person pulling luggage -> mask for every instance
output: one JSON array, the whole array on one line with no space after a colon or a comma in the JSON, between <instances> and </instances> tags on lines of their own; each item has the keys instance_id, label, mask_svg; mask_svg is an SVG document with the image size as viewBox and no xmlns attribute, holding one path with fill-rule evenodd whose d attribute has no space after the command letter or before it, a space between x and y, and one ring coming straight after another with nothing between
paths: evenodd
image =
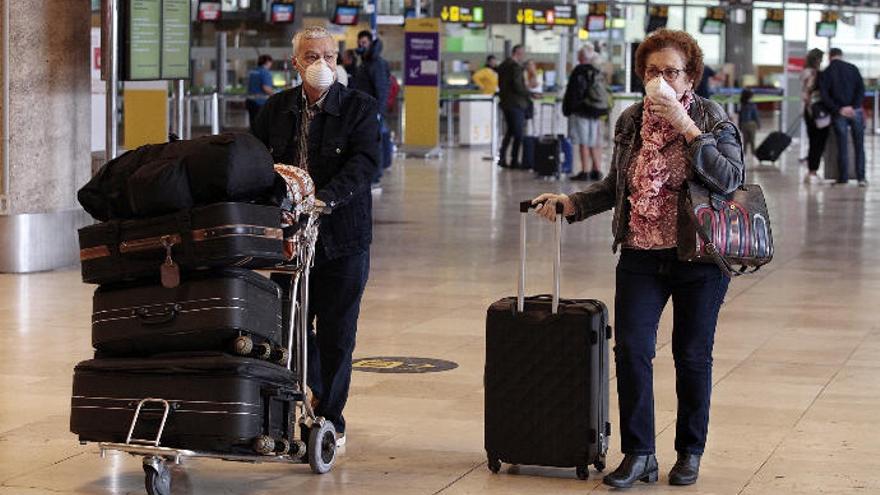
<instances>
[{"instance_id":1,"label":"person pulling luggage","mask_svg":"<svg viewBox=\"0 0 880 495\"><path fill-rule=\"evenodd\" d=\"M673 485L688 485L696 482L707 435L711 389L712 351L718 315L730 280L715 264L701 264L678 260L676 247L687 240L679 238L678 192L688 179L697 181L714 192L728 194L742 185L744 174L741 143L736 129L719 105L694 94L693 85L701 80L704 55L694 39L687 32L662 29L650 34L636 52L636 73L646 84L647 98L625 110L616 123L616 135L610 171L604 179L572 195L546 193L534 198L538 214L554 221L557 202L563 204L565 216L573 223L614 208L612 250L623 247L616 271L615 320L615 355L623 460L616 470L604 477L604 484L621 488L631 487L636 481L657 482L659 470L655 452L653 370L658 322L668 299L672 297L674 312L672 347L675 364L678 405L675 445L678 456L667 481Z\"/></svg>"},{"instance_id":2,"label":"person pulling luggage","mask_svg":"<svg viewBox=\"0 0 880 495\"><path fill-rule=\"evenodd\" d=\"M299 31L293 38L293 64L303 80L301 85L270 97L254 125L254 134L268 147L276 162L295 165L307 170L315 182L317 206L329 206L333 213L321 218L309 293L309 321L316 331L309 332L308 383L312 391L317 414L331 421L337 429L339 447L345 445L346 427L343 412L348 397L360 304L369 274L372 225L370 184L379 169L379 108L374 98L360 91L348 88L336 81L337 46L331 34L324 27L314 26Z\"/></svg>"}]
</instances>

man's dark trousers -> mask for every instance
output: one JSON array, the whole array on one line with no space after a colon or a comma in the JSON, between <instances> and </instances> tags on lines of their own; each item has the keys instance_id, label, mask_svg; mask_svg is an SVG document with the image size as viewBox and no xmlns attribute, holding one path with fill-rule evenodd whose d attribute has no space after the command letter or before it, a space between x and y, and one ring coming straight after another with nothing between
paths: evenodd
<instances>
[{"instance_id":1,"label":"man's dark trousers","mask_svg":"<svg viewBox=\"0 0 880 495\"><path fill-rule=\"evenodd\" d=\"M675 448L680 453L703 454L707 435L711 389L712 352L718 313L728 287L729 279L715 264L699 264L678 261L675 249L657 250L623 249L616 271L615 322L615 356L620 415L622 453L640 455L655 453L653 370L658 326L661 314L671 296L674 314L672 348L676 372L676 390L678 401Z\"/></svg>"},{"instance_id":2,"label":"man's dark trousers","mask_svg":"<svg viewBox=\"0 0 880 495\"><path fill-rule=\"evenodd\" d=\"M502 109L505 120L506 131L502 140L500 152L501 163L513 166L519 166L520 162L519 156L520 148L523 138L526 118L525 117L526 110L522 108L514 107ZM512 149L512 155L510 161L507 161L507 150L511 140L513 140Z\"/></svg>"},{"instance_id":3,"label":"man's dark trousers","mask_svg":"<svg viewBox=\"0 0 880 495\"><path fill-rule=\"evenodd\" d=\"M848 138L847 131L849 126L852 136L855 155L855 169L858 181L865 180L865 157L864 138L865 128L864 111L857 108L855 117L851 119L840 115L834 117L833 124L838 150L838 165L839 171L838 182L846 182L849 180L848 171Z\"/></svg>"},{"instance_id":4,"label":"man's dark trousers","mask_svg":"<svg viewBox=\"0 0 880 495\"><path fill-rule=\"evenodd\" d=\"M337 432L345 432L345 422L342 413L348 397L352 368L352 355L355 345L360 304L369 273L369 251L330 260L326 259L319 239L314 267L311 271L309 291L308 372L308 384L319 401L316 413L333 423Z\"/></svg>"}]
</instances>

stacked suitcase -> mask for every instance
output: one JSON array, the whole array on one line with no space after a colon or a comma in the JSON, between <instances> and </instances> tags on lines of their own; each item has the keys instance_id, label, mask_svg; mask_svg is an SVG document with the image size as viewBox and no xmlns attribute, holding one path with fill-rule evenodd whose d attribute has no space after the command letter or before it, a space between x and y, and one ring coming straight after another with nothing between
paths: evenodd
<instances>
[{"instance_id":1,"label":"stacked suitcase","mask_svg":"<svg viewBox=\"0 0 880 495\"><path fill-rule=\"evenodd\" d=\"M163 459L179 459L180 453L228 458L232 456L263 456L278 461L300 462L307 453L306 442L322 446L308 459L316 472L327 472L335 460L335 432L331 423L316 419L305 397L304 363L293 355L304 355L305 339L294 336L294 318L301 316L291 307L307 283L308 269L317 235L317 212L302 210L313 205L313 185L305 172L295 172L303 187L296 196L303 208L294 209L247 202L217 202L150 218L108 220L79 230L83 281L98 285L93 296L92 335L95 358L77 364L74 373L70 427L82 442L101 442L101 448L145 455L146 488L149 494L170 493L170 481ZM278 269L269 278L253 270L263 268ZM301 424L304 441L296 439L296 424ZM308 218L303 224L294 224L294 219ZM289 246L297 238L299 248ZM316 421L303 421L306 414Z\"/></svg>"}]
</instances>

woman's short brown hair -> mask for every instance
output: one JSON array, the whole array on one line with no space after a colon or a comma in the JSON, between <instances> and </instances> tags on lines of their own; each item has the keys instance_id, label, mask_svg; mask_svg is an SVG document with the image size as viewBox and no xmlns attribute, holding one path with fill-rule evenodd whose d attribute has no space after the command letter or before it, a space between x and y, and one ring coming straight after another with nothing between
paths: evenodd
<instances>
[{"instance_id":1,"label":"woman's short brown hair","mask_svg":"<svg viewBox=\"0 0 880 495\"><path fill-rule=\"evenodd\" d=\"M644 82L648 57L657 51L667 48L672 48L680 52L686 62L685 72L695 86L700 83L704 69L703 52L693 37L685 31L677 31L666 29L660 29L650 34L637 48L635 56L636 75Z\"/></svg>"}]
</instances>

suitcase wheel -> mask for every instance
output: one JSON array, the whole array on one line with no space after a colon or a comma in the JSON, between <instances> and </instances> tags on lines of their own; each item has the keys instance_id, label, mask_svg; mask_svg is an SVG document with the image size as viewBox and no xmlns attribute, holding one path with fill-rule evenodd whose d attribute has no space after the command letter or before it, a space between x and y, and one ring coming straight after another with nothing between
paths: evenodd
<instances>
[{"instance_id":1,"label":"suitcase wheel","mask_svg":"<svg viewBox=\"0 0 880 495\"><path fill-rule=\"evenodd\" d=\"M602 472L606 467L605 456L601 456L594 464L594 466L597 471Z\"/></svg>"},{"instance_id":2,"label":"suitcase wheel","mask_svg":"<svg viewBox=\"0 0 880 495\"><path fill-rule=\"evenodd\" d=\"M312 427L309 434L307 453L310 466L313 472L317 474L324 474L330 471L334 464L336 459L336 431L332 422L325 420L316 422Z\"/></svg>"},{"instance_id":3,"label":"suitcase wheel","mask_svg":"<svg viewBox=\"0 0 880 495\"><path fill-rule=\"evenodd\" d=\"M254 347L252 339L250 337L243 335L237 337L233 340L231 344L232 352L237 355L244 356L250 355Z\"/></svg>"},{"instance_id":4,"label":"suitcase wheel","mask_svg":"<svg viewBox=\"0 0 880 495\"><path fill-rule=\"evenodd\" d=\"M587 466L580 466L576 467L576 475L579 480L588 480L589 478L589 467Z\"/></svg>"},{"instance_id":5,"label":"suitcase wheel","mask_svg":"<svg viewBox=\"0 0 880 495\"><path fill-rule=\"evenodd\" d=\"M282 366L286 366L289 355L288 349L281 347L276 347L272 352L271 361L277 364Z\"/></svg>"},{"instance_id":6,"label":"suitcase wheel","mask_svg":"<svg viewBox=\"0 0 880 495\"><path fill-rule=\"evenodd\" d=\"M495 474L499 472L501 467L501 463L499 459L491 457L489 457L488 460L488 467L491 472Z\"/></svg>"},{"instance_id":7,"label":"suitcase wheel","mask_svg":"<svg viewBox=\"0 0 880 495\"><path fill-rule=\"evenodd\" d=\"M145 489L148 495L171 495L171 474L163 459L156 457L145 457L143 463L143 468L145 475Z\"/></svg>"},{"instance_id":8,"label":"suitcase wheel","mask_svg":"<svg viewBox=\"0 0 880 495\"><path fill-rule=\"evenodd\" d=\"M267 343L261 343L253 346L253 349L251 355L252 357L263 360L269 360L272 354L272 347Z\"/></svg>"},{"instance_id":9,"label":"suitcase wheel","mask_svg":"<svg viewBox=\"0 0 880 495\"><path fill-rule=\"evenodd\" d=\"M255 452L261 455L271 455L275 453L275 447L276 449L275 441L270 437L266 435L261 435L254 438L252 442L252 447Z\"/></svg>"}]
</instances>

